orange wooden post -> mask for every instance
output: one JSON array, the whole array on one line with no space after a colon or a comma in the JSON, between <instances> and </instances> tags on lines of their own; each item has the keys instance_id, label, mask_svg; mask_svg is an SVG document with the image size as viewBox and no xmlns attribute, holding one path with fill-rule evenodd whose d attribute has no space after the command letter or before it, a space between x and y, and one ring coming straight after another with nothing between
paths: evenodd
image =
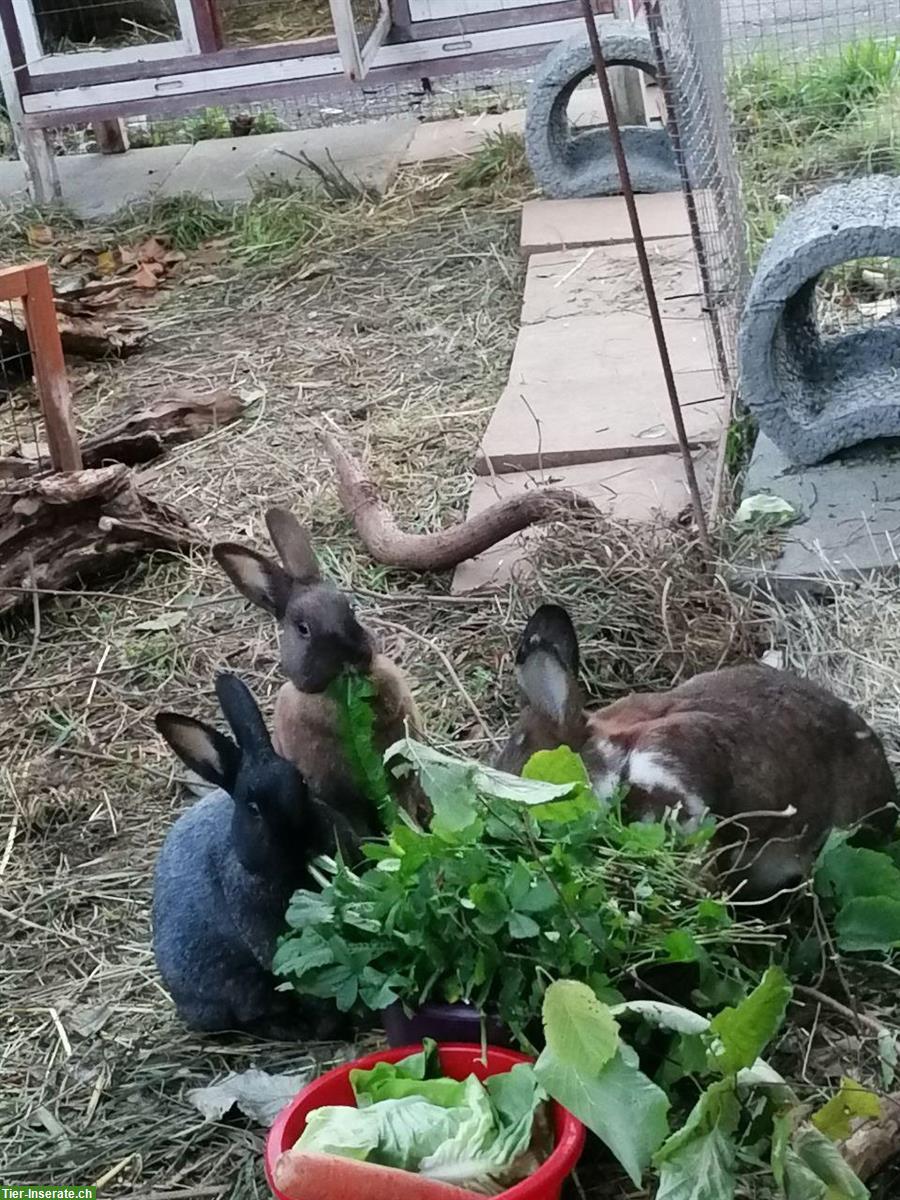
<instances>
[{"instance_id":1,"label":"orange wooden post","mask_svg":"<svg viewBox=\"0 0 900 1200\"><path fill-rule=\"evenodd\" d=\"M27 289L25 269L21 267L7 267L0 270L0 302L13 300L22 297Z\"/></svg>"},{"instance_id":2,"label":"orange wooden post","mask_svg":"<svg viewBox=\"0 0 900 1200\"><path fill-rule=\"evenodd\" d=\"M58 471L73 471L82 469L82 459L72 411L71 399L49 272L46 264L30 264L24 268L26 290L24 298L28 338L31 349L35 381L43 415L52 467Z\"/></svg>"}]
</instances>

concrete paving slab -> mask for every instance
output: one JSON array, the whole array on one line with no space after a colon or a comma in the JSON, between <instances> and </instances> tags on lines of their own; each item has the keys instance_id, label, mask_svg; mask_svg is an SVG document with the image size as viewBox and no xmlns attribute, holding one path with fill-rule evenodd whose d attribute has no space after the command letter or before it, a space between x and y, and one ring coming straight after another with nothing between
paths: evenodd
<instances>
[{"instance_id":1,"label":"concrete paving slab","mask_svg":"<svg viewBox=\"0 0 900 1200\"><path fill-rule=\"evenodd\" d=\"M80 217L93 218L111 216L130 203L149 199L160 192L171 175L192 149L187 145L174 145L136 150L120 155L81 154L60 157L57 162L64 204Z\"/></svg>"},{"instance_id":2,"label":"concrete paving slab","mask_svg":"<svg viewBox=\"0 0 900 1200\"><path fill-rule=\"evenodd\" d=\"M759 435L744 484L743 495L774 494L788 501L800 514L800 520L783 531L781 553L762 563L742 563L739 572L765 582L778 594L787 597L795 593L827 590L827 577L857 578L876 571L897 570L900 545L900 441L888 440L864 444L813 467L793 466L767 437Z\"/></svg>"},{"instance_id":3,"label":"concrete paving slab","mask_svg":"<svg viewBox=\"0 0 900 1200\"><path fill-rule=\"evenodd\" d=\"M20 161L6 160L0 160L0 203L9 204L24 203L27 199L26 173L23 165Z\"/></svg>"},{"instance_id":4,"label":"concrete paving slab","mask_svg":"<svg viewBox=\"0 0 900 1200\"><path fill-rule=\"evenodd\" d=\"M382 192L395 172L418 124L411 116L356 126L342 126L233 139L218 139L196 143L166 182L163 195L189 193L214 196L218 201L231 202L248 199L261 181L315 179L315 173L298 161L304 154L327 170L330 160L353 181Z\"/></svg>"},{"instance_id":5,"label":"concrete paving slab","mask_svg":"<svg viewBox=\"0 0 900 1200\"><path fill-rule=\"evenodd\" d=\"M486 137L502 130L520 134L524 127L524 110L511 110L500 114L484 114L435 122L423 122L419 124L403 157L404 164L456 158L470 154L477 149Z\"/></svg>"},{"instance_id":6,"label":"concrete paving slab","mask_svg":"<svg viewBox=\"0 0 900 1200\"><path fill-rule=\"evenodd\" d=\"M579 199L550 200L538 199L526 201L523 206L520 239L521 252L526 257L540 252L633 241L625 203L619 196ZM689 237L690 229L682 192L662 192L635 197L645 239Z\"/></svg>"},{"instance_id":7,"label":"concrete paving slab","mask_svg":"<svg viewBox=\"0 0 900 1200\"><path fill-rule=\"evenodd\" d=\"M613 365L621 372L600 378L598 371L611 365L598 360L588 371L594 378L549 382L528 386L510 384L503 393L476 457L475 470L479 475L601 462L624 457L654 456L676 450L678 442L660 370L645 362L645 371L633 359ZM717 444L727 423L726 402L712 370L675 372L687 435L692 446ZM653 350L631 351L647 358Z\"/></svg>"},{"instance_id":8,"label":"concrete paving slab","mask_svg":"<svg viewBox=\"0 0 900 1200\"><path fill-rule=\"evenodd\" d=\"M608 316L647 307L634 243L619 244L575 250L564 250L532 255L527 268L521 322L527 324L585 315ZM691 240L675 237L648 243L647 250L662 317L680 320L702 320L701 289L694 249Z\"/></svg>"},{"instance_id":9,"label":"concrete paving slab","mask_svg":"<svg viewBox=\"0 0 900 1200\"><path fill-rule=\"evenodd\" d=\"M677 449L678 443L649 316L647 312L633 245L623 245L532 256L527 274L521 326L511 364L509 382L488 425L475 465L479 473L525 470L663 453ZM688 436L696 444L717 444L727 418L725 397L713 369L706 322L702 312L692 246L684 239L665 239L653 245L652 266Z\"/></svg>"},{"instance_id":10,"label":"concrete paving slab","mask_svg":"<svg viewBox=\"0 0 900 1200\"><path fill-rule=\"evenodd\" d=\"M579 493L616 521L645 522L657 517L674 518L691 503L680 454L664 454L648 458L636 458L576 466L535 475L523 472L475 479L467 515L474 516L499 500L542 486L569 487ZM528 570L528 559L541 537L546 536L546 527L535 527L502 542L476 558L460 564L454 575L452 591L457 593L498 586ZM703 449L694 454L699 484L705 497L710 495L715 465L715 450Z\"/></svg>"}]
</instances>

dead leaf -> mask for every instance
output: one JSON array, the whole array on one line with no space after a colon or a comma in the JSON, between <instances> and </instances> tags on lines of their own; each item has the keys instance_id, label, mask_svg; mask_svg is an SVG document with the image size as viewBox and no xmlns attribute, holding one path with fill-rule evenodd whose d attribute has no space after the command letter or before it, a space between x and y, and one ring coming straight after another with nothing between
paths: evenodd
<instances>
[{"instance_id":1,"label":"dead leaf","mask_svg":"<svg viewBox=\"0 0 900 1200\"><path fill-rule=\"evenodd\" d=\"M54 234L52 229L48 225L42 224L29 225L26 231L26 237L29 244L33 246L50 245L54 240Z\"/></svg>"},{"instance_id":2,"label":"dead leaf","mask_svg":"<svg viewBox=\"0 0 900 1200\"><path fill-rule=\"evenodd\" d=\"M134 626L135 631L161 631L173 629L182 623L187 615L187 610L164 612L160 616L141 622Z\"/></svg>"},{"instance_id":3,"label":"dead leaf","mask_svg":"<svg viewBox=\"0 0 900 1200\"><path fill-rule=\"evenodd\" d=\"M139 261L146 263L164 263L168 255L172 253L171 248L166 242L159 238L154 236L141 243L136 249Z\"/></svg>"},{"instance_id":4,"label":"dead leaf","mask_svg":"<svg viewBox=\"0 0 900 1200\"><path fill-rule=\"evenodd\" d=\"M91 1037L102 1029L110 1017L112 1010L108 1005L100 1004L96 1005L83 1005L72 1009L67 1015L66 1021L69 1028L81 1037Z\"/></svg>"},{"instance_id":5,"label":"dead leaf","mask_svg":"<svg viewBox=\"0 0 900 1200\"><path fill-rule=\"evenodd\" d=\"M191 255L191 263L210 266L217 265L226 258L227 250L227 243L219 239L205 244Z\"/></svg>"},{"instance_id":6,"label":"dead leaf","mask_svg":"<svg viewBox=\"0 0 900 1200\"><path fill-rule=\"evenodd\" d=\"M264 1071L252 1068L239 1073L230 1073L220 1082L208 1087L191 1089L187 1094L188 1101L196 1107L207 1120L217 1121L236 1106L244 1115L264 1126L270 1126L281 1110L309 1081L312 1071L311 1067L307 1071L297 1074L272 1075Z\"/></svg>"},{"instance_id":7,"label":"dead leaf","mask_svg":"<svg viewBox=\"0 0 900 1200\"><path fill-rule=\"evenodd\" d=\"M115 252L108 250L104 250L97 255L97 259L96 270L102 274L112 274L117 268L117 262Z\"/></svg>"},{"instance_id":8,"label":"dead leaf","mask_svg":"<svg viewBox=\"0 0 900 1200\"><path fill-rule=\"evenodd\" d=\"M142 262L131 277L132 282L135 287L147 289L154 289L158 287L160 281L158 273L152 268L158 264Z\"/></svg>"}]
</instances>

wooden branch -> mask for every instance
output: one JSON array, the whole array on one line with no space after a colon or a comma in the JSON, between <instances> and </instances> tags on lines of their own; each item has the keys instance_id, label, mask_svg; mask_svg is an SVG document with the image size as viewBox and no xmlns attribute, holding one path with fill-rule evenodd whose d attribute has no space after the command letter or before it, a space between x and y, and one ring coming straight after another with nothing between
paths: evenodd
<instances>
[{"instance_id":1,"label":"wooden branch","mask_svg":"<svg viewBox=\"0 0 900 1200\"><path fill-rule=\"evenodd\" d=\"M138 490L129 469L118 464L97 470L85 470L7 482L0 490L0 614L30 602L30 589L63 590L84 579L111 575L131 564L135 556L154 549L181 550L205 544L205 540L174 507L152 500Z\"/></svg>"},{"instance_id":2,"label":"wooden branch","mask_svg":"<svg viewBox=\"0 0 900 1200\"><path fill-rule=\"evenodd\" d=\"M195 396L186 391L178 391L152 403L147 407L127 414L84 441L81 448L84 468L97 468L110 463L122 463L129 466L147 463L158 457L168 445L177 445L199 437L237 418L244 409L240 398L225 389L218 389L205 395ZM20 478L38 471L40 463L37 447L22 448L22 455L0 456L0 478Z\"/></svg>"},{"instance_id":3,"label":"wooden branch","mask_svg":"<svg viewBox=\"0 0 900 1200\"><path fill-rule=\"evenodd\" d=\"M841 1148L844 1158L863 1183L877 1174L896 1156L900 1154L900 1091L881 1098L882 1116L876 1121L866 1121L842 1143Z\"/></svg>"},{"instance_id":4,"label":"wooden branch","mask_svg":"<svg viewBox=\"0 0 900 1200\"><path fill-rule=\"evenodd\" d=\"M230 422L239 416L243 408L240 398L226 389L218 389L210 393L198 396L185 391L179 391L152 403L146 408L130 413L85 441L82 447L86 466L99 466L102 462L111 460L128 464L144 463L158 456L166 445L177 445L202 436L214 429Z\"/></svg>"},{"instance_id":5,"label":"wooden branch","mask_svg":"<svg viewBox=\"0 0 900 1200\"><path fill-rule=\"evenodd\" d=\"M386 565L412 570L437 571L453 569L460 563L481 553L508 537L534 524L556 518L566 510L593 508L591 503L568 489L544 489L527 492L496 503L486 510L451 527L429 534L411 534L401 530L384 502L376 485L364 475L360 464L330 433L321 433L320 438L336 470L339 496L365 547L375 560Z\"/></svg>"}]
</instances>

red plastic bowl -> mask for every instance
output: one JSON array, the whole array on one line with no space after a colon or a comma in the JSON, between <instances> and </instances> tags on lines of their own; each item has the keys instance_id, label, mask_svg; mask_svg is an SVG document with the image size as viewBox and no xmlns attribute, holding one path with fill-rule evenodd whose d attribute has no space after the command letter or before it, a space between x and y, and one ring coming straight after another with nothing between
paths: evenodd
<instances>
[{"instance_id":1,"label":"red plastic bowl","mask_svg":"<svg viewBox=\"0 0 900 1200\"><path fill-rule=\"evenodd\" d=\"M282 1110L268 1134L265 1151L265 1170L270 1189L277 1200L289 1200L274 1184L274 1167L281 1153L294 1145L304 1130L308 1114L318 1108L329 1105L353 1105L355 1100L348 1076L353 1069L370 1069L380 1062L396 1063L422 1049L416 1045L376 1053L330 1071L309 1085ZM575 1168L583 1150L586 1135L584 1126L566 1110L554 1102L553 1113L556 1143L552 1154L532 1176L502 1193L503 1200L559 1200L564 1182ZM505 1073L518 1063L533 1061L518 1053L493 1047L487 1047L487 1066L483 1063L481 1046L446 1043L438 1048L441 1069L447 1077L462 1080L474 1073L481 1081L492 1075ZM303 1200L319 1200L316 1196Z\"/></svg>"}]
</instances>

